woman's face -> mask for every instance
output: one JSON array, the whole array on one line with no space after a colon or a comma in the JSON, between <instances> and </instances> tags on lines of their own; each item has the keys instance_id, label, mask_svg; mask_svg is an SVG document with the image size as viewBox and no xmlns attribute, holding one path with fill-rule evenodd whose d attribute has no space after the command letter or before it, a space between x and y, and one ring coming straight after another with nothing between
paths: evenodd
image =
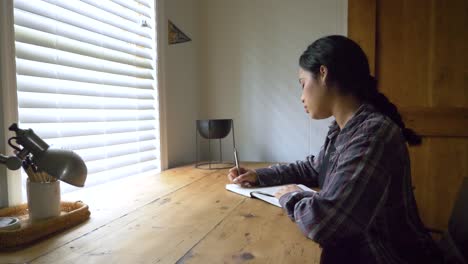
<instances>
[{"instance_id":1,"label":"woman's face","mask_svg":"<svg viewBox=\"0 0 468 264\"><path fill-rule=\"evenodd\" d=\"M302 93L301 100L307 113L308 113L311 118L316 119L324 119L329 117L332 115L331 106L331 96L325 84L326 77L327 71L326 67L321 66L319 74L315 76L310 72L300 68L299 73L299 81L302 88Z\"/></svg>"}]
</instances>

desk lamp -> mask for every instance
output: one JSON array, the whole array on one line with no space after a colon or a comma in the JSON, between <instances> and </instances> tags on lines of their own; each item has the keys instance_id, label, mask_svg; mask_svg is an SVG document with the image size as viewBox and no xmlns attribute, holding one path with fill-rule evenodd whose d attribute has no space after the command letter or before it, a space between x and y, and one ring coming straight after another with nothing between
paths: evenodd
<instances>
[{"instance_id":1,"label":"desk lamp","mask_svg":"<svg viewBox=\"0 0 468 264\"><path fill-rule=\"evenodd\" d=\"M78 187L83 187L87 176L87 168L82 158L72 151L68 150L50 148L48 144L42 140L39 136L34 133L32 129L20 129L16 123L13 123L9 128L9 130L15 132L16 136L12 137L8 140L8 144L15 150L15 156L6 156L0 153L0 163L5 164L9 170L16 170L20 168L23 160L28 156L32 155L32 161L36 164L37 168L44 171L51 176L59 180ZM11 142L15 140L17 145L15 145Z\"/></svg>"}]
</instances>

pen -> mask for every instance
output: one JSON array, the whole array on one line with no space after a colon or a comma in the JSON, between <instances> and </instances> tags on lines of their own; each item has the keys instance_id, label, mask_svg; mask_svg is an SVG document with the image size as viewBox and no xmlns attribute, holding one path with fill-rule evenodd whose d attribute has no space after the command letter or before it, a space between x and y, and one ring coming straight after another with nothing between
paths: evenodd
<instances>
[{"instance_id":1,"label":"pen","mask_svg":"<svg viewBox=\"0 0 468 264\"><path fill-rule=\"evenodd\" d=\"M270 194L258 191L254 191L251 193L256 193L267 196L271 197L275 197L275 196Z\"/></svg>"},{"instance_id":2,"label":"pen","mask_svg":"<svg viewBox=\"0 0 468 264\"><path fill-rule=\"evenodd\" d=\"M238 156L236 148L234 148L234 156L236 167L238 171L238 175L241 175L241 172L239 164Z\"/></svg>"}]
</instances>

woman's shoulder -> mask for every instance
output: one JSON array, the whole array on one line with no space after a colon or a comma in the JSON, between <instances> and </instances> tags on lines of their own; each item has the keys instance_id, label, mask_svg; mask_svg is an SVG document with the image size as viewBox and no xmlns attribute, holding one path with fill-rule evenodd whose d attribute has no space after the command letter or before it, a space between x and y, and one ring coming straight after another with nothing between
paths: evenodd
<instances>
[{"instance_id":1,"label":"woman's shoulder","mask_svg":"<svg viewBox=\"0 0 468 264\"><path fill-rule=\"evenodd\" d=\"M362 121L357 128L356 133L359 135L366 135L372 138L378 139L386 142L396 140L400 141L402 138L402 133L400 127L392 120L387 116L376 110L373 106L369 105L365 112L364 110Z\"/></svg>"}]
</instances>

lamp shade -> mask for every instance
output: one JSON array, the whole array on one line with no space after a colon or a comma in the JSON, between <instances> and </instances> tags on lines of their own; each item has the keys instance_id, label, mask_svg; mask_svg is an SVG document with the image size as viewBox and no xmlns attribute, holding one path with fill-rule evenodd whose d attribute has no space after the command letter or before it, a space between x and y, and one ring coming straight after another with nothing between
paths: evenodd
<instances>
[{"instance_id":1,"label":"lamp shade","mask_svg":"<svg viewBox=\"0 0 468 264\"><path fill-rule=\"evenodd\" d=\"M37 167L43 170L49 174L49 175L62 181L78 187L83 187L86 180L87 174L87 168L84 162L79 155L70 150L56 149L50 147L39 155L34 157Z\"/></svg>"}]
</instances>

